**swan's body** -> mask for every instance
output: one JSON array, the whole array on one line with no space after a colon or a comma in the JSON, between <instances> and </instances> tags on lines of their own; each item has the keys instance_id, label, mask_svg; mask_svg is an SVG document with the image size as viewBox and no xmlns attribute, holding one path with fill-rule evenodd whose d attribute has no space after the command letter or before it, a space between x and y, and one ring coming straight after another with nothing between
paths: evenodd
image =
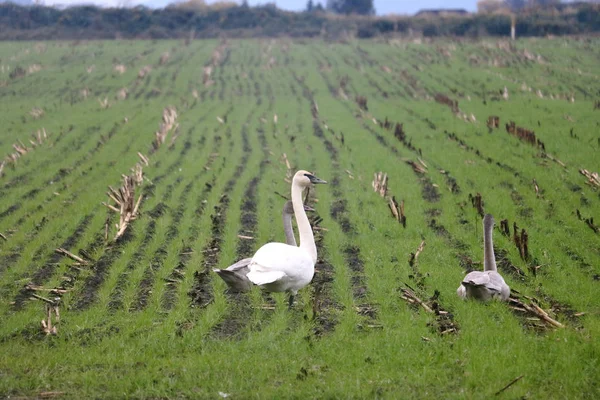
<instances>
[{"instance_id":1,"label":"swan's body","mask_svg":"<svg viewBox=\"0 0 600 400\"><path fill-rule=\"evenodd\" d=\"M490 214L486 214L483 221L484 229L484 271L473 271L467 274L463 280L457 291L458 296L462 298L473 298L479 300L486 301L493 299L508 300L510 293L510 289L502 277L497 271L493 247L492 234L494 219Z\"/></svg>"},{"instance_id":2,"label":"swan's body","mask_svg":"<svg viewBox=\"0 0 600 400\"><path fill-rule=\"evenodd\" d=\"M248 266L253 258L246 258L239 261L225 269L213 269L227 284L232 291L237 292L243 292L248 291L252 288L252 283L247 277L249 270ZM284 205L282 215L284 230L286 238L286 243L291 246L296 246L296 242L292 226L292 217L294 213L293 206L291 201L287 201ZM305 207L309 210L311 208Z\"/></svg>"},{"instance_id":3,"label":"swan's body","mask_svg":"<svg viewBox=\"0 0 600 400\"><path fill-rule=\"evenodd\" d=\"M295 174L292 183L291 194L294 212L298 226L300 243L299 247L292 246L280 243L268 243L262 246L254 255L249 265L249 272L247 276L251 282L264 288L270 292L290 292L290 298L289 305L293 305L293 299L299 290L309 284L314 275L314 266L317 260L317 251L311 226L303 206L302 191L312 183L327 183L304 170Z\"/></svg>"}]
</instances>

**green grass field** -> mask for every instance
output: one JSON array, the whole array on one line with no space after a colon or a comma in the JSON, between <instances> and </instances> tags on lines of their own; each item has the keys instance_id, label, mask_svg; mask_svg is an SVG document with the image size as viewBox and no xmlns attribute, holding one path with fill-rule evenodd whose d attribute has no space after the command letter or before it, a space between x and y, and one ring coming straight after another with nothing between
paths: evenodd
<instances>
[{"instance_id":1,"label":"green grass field","mask_svg":"<svg viewBox=\"0 0 600 400\"><path fill-rule=\"evenodd\" d=\"M505 41L353 41L346 43L291 40L52 42L0 43L0 153L5 157L0 182L0 395L4 397L113 398L481 398L600 398L600 224L600 190L579 171L599 172L600 128L600 39L551 38ZM264 243L284 240L279 211L290 189L284 153L293 171L306 168L330 183L310 191L319 257L313 282L299 293L294 309L288 311L285 294L230 294L213 270L249 256ZM495 216L494 244L500 271L513 291L514 302L483 304L459 299L455 292L468 269L482 269L483 251L481 217L475 206L480 194L484 212ZM109 185L116 189L139 160L138 151L150 159L134 196L143 196L137 217L118 240L113 241L119 216L101 203L115 204L106 194ZM157 151L151 150L166 106L177 109L177 122ZM41 328L48 304L43 297L58 306L57 335L46 335ZM373 174L380 171L389 174L387 198L372 190ZM555 327L516 305L518 301L530 307L538 306L563 327ZM388 205L390 196L404 205L406 228L393 217ZM509 121L535 134L532 144L506 131ZM433 313L402 296L409 288ZM61 247L87 261L81 264L55 251ZM489 116L499 116L499 128L487 128ZM408 261L424 241L416 261ZM499 227L506 220L508 236ZM517 247L515 237L528 245Z\"/></svg>"}]
</instances>

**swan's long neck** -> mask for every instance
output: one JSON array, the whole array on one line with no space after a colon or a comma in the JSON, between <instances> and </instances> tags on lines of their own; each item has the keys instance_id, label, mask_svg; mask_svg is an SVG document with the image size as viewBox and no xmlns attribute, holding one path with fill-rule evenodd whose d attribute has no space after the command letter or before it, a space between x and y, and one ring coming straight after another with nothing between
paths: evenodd
<instances>
[{"instance_id":1,"label":"swan's long neck","mask_svg":"<svg viewBox=\"0 0 600 400\"><path fill-rule=\"evenodd\" d=\"M317 251L311 226L303 206L302 191L301 187L293 182L292 187L291 194L294 212L298 226L300 247L309 253L313 260L315 264L317 260Z\"/></svg>"},{"instance_id":2,"label":"swan's long neck","mask_svg":"<svg viewBox=\"0 0 600 400\"><path fill-rule=\"evenodd\" d=\"M489 218L484 218L484 271L497 271L497 269L494 252L493 245L492 235L493 225L494 224L493 219Z\"/></svg>"},{"instance_id":3,"label":"swan's long neck","mask_svg":"<svg viewBox=\"0 0 600 400\"><path fill-rule=\"evenodd\" d=\"M296 247L297 245L294 234L292 224L292 215L290 214L284 209L282 215L284 229L286 240L286 244Z\"/></svg>"}]
</instances>

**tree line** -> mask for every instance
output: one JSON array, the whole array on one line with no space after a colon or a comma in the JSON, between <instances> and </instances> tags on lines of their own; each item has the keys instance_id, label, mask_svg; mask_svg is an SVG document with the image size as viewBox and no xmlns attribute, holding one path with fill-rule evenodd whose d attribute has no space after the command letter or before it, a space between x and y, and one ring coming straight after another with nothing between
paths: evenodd
<instances>
[{"instance_id":1,"label":"tree line","mask_svg":"<svg viewBox=\"0 0 600 400\"><path fill-rule=\"evenodd\" d=\"M134 8L99 8L91 6L82 6L59 9L37 5L24 7L9 3L0 4L0 40L92 39L144 38L149 39L176 38L207 38L224 36L233 37L321 37L332 40L351 37L366 38L394 34L414 36L451 36L466 37L489 36L506 36L510 35L511 15L499 13L484 13L461 15L432 15L384 17L344 16L332 17L330 13L320 10L296 13L279 10L273 5L250 7L245 4L226 7L211 7L200 10L187 7L169 7L157 10L138 6ZM516 22L517 36L569 35L600 32L600 5L582 3L563 10L524 12L518 13Z\"/></svg>"}]
</instances>

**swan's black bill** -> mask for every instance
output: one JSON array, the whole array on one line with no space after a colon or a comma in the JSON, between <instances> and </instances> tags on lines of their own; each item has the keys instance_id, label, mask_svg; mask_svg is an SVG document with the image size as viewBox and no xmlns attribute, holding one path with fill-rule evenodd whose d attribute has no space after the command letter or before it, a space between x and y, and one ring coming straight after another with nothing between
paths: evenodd
<instances>
[{"instance_id":1,"label":"swan's black bill","mask_svg":"<svg viewBox=\"0 0 600 400\"><path fill-rule=\"evenodd\" d=\"M305 176L309 179L311 183L316 184L327 184L327 182L311 174L305 174Z\"/></svg>"}]
</instances>

